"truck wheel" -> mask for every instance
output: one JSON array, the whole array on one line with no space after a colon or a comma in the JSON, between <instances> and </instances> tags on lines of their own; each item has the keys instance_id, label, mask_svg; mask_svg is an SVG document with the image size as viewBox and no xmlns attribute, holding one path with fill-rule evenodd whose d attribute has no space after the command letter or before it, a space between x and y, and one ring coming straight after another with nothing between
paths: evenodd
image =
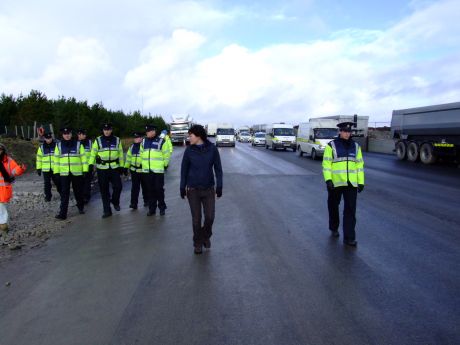
<instances>
[{"instance_id":1,"label":"truck wheel","mask_svg":"<svg viewBox=\"0 0 460 345\"><path fill-rule=\"evenodd\" d=\"M269 149L269 146L267 145L264 146L266 147L264 148Z\"/></svg>"},{"instance_id":2,"label":"truck wheel","mask_svg":"<svg viewBox=\"0 0 460 345\"><path fill-rule=\"evenodd\" d=\"M429 143L425 143L421 146L420 151L420 160L425 164L433 164L435 163L437 158L434 152L433 146Z\"/></svg>"},{"instance_id":3,"label":"truck wheel","mask_svg":"<svg viewBox=\"0 0 460 345\"><path fill-rule=\"evenodd\" d=\"M312 149L311 154L311 158L312 160L316 160L317 158L317 154L315 149Z\"/></svg>"},{"instance_id":4,"label":"truck wheel","mask_svg":"<svg viewBox=\"0 0 460 345\"><path fill-rule=\"evenodd\" d=\"M276 150L272 142L271 149L273 151L275 151Z\"/></svg>"},{"instance_id":5,"label":"truck wheel","mask_svg":"<svg viewBox=\"0 0 460 345\"><path fill-rule=\"evenodd\" d=\"M396 154L398 159L401 160L405 160L407 157L407 147L405 142L403 141L399 141L396 145Z\"/></svg>"},{"instance_id":6,"label":"truck wheel","mask_svg":"<svg viewBox=\"0 0 460 345\"><path fill-rule=\"evenodd\" d=\"M419 158L419 148L416 142L410 142L410 143L408 146L407 152L408 160L412 162L417 162Z\"/></svg>"},{"instance_id":7,"label":"truck wheel","mask_svg":"<svg viewBox=\"0 0 460 345\"><path fill-rule=\"evenodd\" d=\"M300 157L304 156L303 155L303 151L302 151L300 146L298 146L297 151L297 155Z\"/></svg>"}]
</instances>

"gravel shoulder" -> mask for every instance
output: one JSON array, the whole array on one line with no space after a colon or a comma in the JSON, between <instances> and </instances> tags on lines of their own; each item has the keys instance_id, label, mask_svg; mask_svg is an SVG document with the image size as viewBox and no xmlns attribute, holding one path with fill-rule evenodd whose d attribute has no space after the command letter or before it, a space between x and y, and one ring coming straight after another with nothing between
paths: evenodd
<instances>
[{"instance_id":1,"label":"gravel shoulder","mask_svg":"<svg viewBox=\"0 0 460 345\"><path fill-rule=\"evenodd\" d=\"M43 188L43 178L33 173L27 173L17 178L13 188L13 198L11 202L7 204L9 216L9 232L7 236L0 238L0 264L4 261L25 253L31 249L43 246L52 235L57 235L65 229L66 225L72 222L78 211L75 205L75 202L71 196L68 219L64 221L59 221L54 218L59 209L60 200L59 195L53 185L53 197L51 202L45 202Z\"/></svg>"}]
</instances>

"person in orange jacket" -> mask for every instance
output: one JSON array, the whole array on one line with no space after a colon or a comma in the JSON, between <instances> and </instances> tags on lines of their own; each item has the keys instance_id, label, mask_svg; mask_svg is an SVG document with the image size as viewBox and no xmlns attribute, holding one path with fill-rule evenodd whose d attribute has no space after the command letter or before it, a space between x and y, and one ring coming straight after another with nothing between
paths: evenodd
<instances>
[{"instance_id":1,"label":"person in orange jacket","mask_svg":"<svg viewBox=\"0 0 460 345\"><path fill-rule=\"evenodd\" d=\"M5 145L0 143L0 232L6 234L8 231L8 214L7 210L6 205L11 199L13 194L12 184L17 176L21 175L25 172L26 168L24 165L20 165L8 155Z\"/></svg>"}]
</instances>

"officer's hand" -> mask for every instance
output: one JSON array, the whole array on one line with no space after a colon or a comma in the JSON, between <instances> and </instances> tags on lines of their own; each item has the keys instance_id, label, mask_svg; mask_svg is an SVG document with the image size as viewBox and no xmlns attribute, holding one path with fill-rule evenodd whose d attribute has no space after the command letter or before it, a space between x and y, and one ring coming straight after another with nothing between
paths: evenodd
<instances>
[{"instance_id":1,"label":"officer's hand","mask_svg":"<svg viewBox=\"0 0 460 345\"><path fill-rule=\"evenodd\" d=\"M89 172L93 172L94 168L94 166L93 165L89 165Z\"/></svg>"},{"instance_id":2,"label":"officer's hand","mask_svg":"<svg viewBox=\"0 0 460 345\"><path fill-rule=\"evenodd\" d=\"M327 180L326 182L327 188L328 191L332 191L334 188L333 182L331 180Z\"/></svg>"},{"instance_id":3,"label":"officer's hand","mask_svg":"<svg viewBox=\"0 0 460 345\"><path fill-rule=\"evenodd\" d=\"M180 190L180 195L182 199L185 199L186 193L186 189L182 188Z\"/></svg>"},{"instance_id":4,"label":"officer's hand","mask_svg":"<svg viewBox=\"0 0 460 345\"><path fill-rule=\"evenodd\" d=\"M218 198L222 197L222 188L217 188L216 191L216 195Z\"/></svg>"},{"instance_id":5,"label":"officer's hand","mask_svg":"<svg viewBox=\"0 0 460 345\"><path fill-rule=\"evenodd\" d=\"M123 168L123 172L125 176L128 176L128 169L127 168Z\"/></svg>"},{"instance_id":6,"label":"officer's hand","mask_svg":"<svg viewBox=\"0 0 460 345\"><path fill-rule=\"evenodd\" d=\"M358 193L361 193L364 189L364 185L363 184L359 184L358 187Z\"/></svg>"},{"instance_id":7,"label":"officer's hand","mask_svg":"<svg viewBox=\"0 0 460 345\"><path fill-rule=\"evenodd\" d=\"M42 172L42 170L41 169L37 169L37 171L36 171L38 176L41 176Z\"/></svg>"},{"instance_id":8,"label":"officer's hand","mask_svg":"<svg viewBox=\"0 0 460 345\"><path fill-rule=\"evenodd\" d=\"M167 171L169 166L165 166L164 169L166 171Z\"/></svg>"}]
</instances>

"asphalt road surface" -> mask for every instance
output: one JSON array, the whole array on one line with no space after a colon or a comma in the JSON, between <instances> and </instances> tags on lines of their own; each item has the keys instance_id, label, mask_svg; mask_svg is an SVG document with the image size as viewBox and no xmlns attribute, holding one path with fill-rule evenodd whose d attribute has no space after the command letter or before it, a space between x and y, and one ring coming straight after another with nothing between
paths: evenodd
<instances>
[{"instance_id":1,"label":"asphalt road surface","mask_svg":"<svg viewBox=\"0 0 460 345\"><path fill-rule=\"evenodd\" d=\"M77 344L265 344L460 344L460 168L444 165L415 167L407 162L399 162L389 155L365 154L366 186L358 201L357 249L346 248L340 240L329 237L326 203L326 189L321 174L321 162L298 157L292 152L274 152L240 143L236 148L220 148L224 169L224 196L218 201L212 249L201 256L193 255L191 219L188 203L179 198L179 177L182 148L176 148L166 182L167 216L147 218L145 208L134 212L128 209L129 183L124 186L122 211L105 220L101 219L101 204L99 199L92 200L88 213L69 226L63 235L49 241L48 245L5 263L0 268L0 345Z\"/></svg>"}]
</instances>

